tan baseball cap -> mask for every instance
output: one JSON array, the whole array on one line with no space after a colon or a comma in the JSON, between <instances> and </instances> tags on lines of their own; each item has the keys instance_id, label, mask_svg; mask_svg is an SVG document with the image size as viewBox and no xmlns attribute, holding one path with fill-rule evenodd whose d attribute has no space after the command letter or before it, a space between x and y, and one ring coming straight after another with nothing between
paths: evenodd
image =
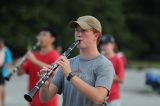
<instances>
[{"instance_id":1,"label":"tan baseball cap","mask_svg":"<svg viewBox=\"0 0 160 106\"><path fill-rule=\"evenodd\" d=\"M78 25L77 24L83 29L89 29L93 28L100 32L101 35L102 31L102 27L100 22L99 21L99 20L92 16L82 16L78 18L77 21L71 21L70 24L71 27L74 28Z\"/></svg>"}]
</instances>

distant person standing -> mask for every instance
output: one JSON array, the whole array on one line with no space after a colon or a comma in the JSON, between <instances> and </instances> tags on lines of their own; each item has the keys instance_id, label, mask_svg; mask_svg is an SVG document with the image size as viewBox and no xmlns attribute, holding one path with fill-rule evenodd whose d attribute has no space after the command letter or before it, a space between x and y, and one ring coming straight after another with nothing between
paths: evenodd
<instances>
[{"instance_id":1,"label":"distant person standing","mask_svg":"<svg viewBox=\"0 0 160 106\"><path fill-rule=\"evenodd\" d=\"M112 63L114 67L115 71L115 75L113 83L110 91L110 95L107 101L108 102L108 106L121 106L120 99L120 84L123 83L124 79L124 65L122 60L117 54L117 50L115 40L113 37L114 36L105 35L103 37L102 35L101 44L101 48L105 57L107 57Z\"/></svg>"},{"instance_id":2,"label":"distant person standing","mask_svg":"<svg viewBox=\"0 0 160 106\"><path fill-rule=\"evenodd\" d=\"M40 80L38 75L37 74L39 73L40 69L44 67L45 66L53 64L58 58L59 57L59 53L55 50L55 45L56 39L58 35L57 34L57 30L55 28L49 27L43 27L39 32L38 41L39 39L40 45L40 50L38 50L34 52L28 51L28 53L26 55L27 60L25 62L22 66L18 71L18 76L26 74L29 76L29 92L34 87L39 80ZM58 106L58 96L56 95L50 100L45 103L42 103L39 98L39 93L37 93L33 99L33 100L30 104L30 106Z\"/></svg>"},{"instance_id":3,"label":"distant person standing","mask_svg":"<svg viewBox=\"0 0 160 106\"><path fill-rule=\"evenodd\" d=\"M5 42L3 38L0 38L0 106L4 106L5 91L5 86L4 88L5 83L4 76L5 78L8 74L8 68L7 68L10 64L11 66L12 60L12 56L11 52L8 47L5 46Z\"/></svg>"},{"instance_id":4,"label":"distant person standing","mask_svg":"<svg viewBox=\"0 0 160 106\"><path fill-rule=\"evenodd\" d=\"M2 69L4 61L4 52L2 48L0 48L0 106L3 106L3 102L4 102L3 98L4 92L4 79L2 75Z\"/></svg>"}]
</instances>

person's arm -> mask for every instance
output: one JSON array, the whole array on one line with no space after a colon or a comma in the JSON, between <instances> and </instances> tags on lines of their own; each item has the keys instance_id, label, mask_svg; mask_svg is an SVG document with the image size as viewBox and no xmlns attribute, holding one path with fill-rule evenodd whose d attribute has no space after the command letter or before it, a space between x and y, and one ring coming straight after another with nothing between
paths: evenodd
<instances>
[{"instance_id":1,"label":"person's arm","mask_svg":"<svg viewBox=\"0 0 160 106\"><path fill-rule=\"evenodd\" d=\"M124 81L124 66L122 60L120 58L117 60L116 69L115 67L116 73L114 79L116 81L119 83L123 83Z\"/></svg>"},{"instance_id":2,"label":"person's arm","mask_svg":"<svg viewBox=\"0 0 160 106\"><path fill-rule=\"evenodd\" d=\"M28 60L25 61L23 64L20 63L22 62L22 59L19 59L17 60L17 64L19 66L17 71L17 74L18 76L21 76L27 73L29 73L29 64L30 64L30 61ZM21 64L21 65L20 64Z\"/></svg>"},{"instance_id":3,"label":"person's arm","mask_svg":"<svg viewBox=\"0 0 160 106\"><path fill-rule=\"evenodd\" d=\"M25 69L24 71L22 67L20 67L17 72L17 75L20 76L24 75L26 73Z\"/></svg>"},{"instance_id":4,"label":"person's arm","mask_svg":"<svg viewBox=\"0 0 160 106\"><path fill-rule=\"evenodd\" d=\"M42 68L49 65L50 64L47 64L37 59L32 52L29 51L26 55L27 59L34 63L36 65L40 67L41 68Z\"/></svg>"},{"instance_id":5,"label":"person's arm","mask_svg":"<svg viewBox=\"0 0 160 106\"><path fill-rule=\"evenodd\" d=\"M3 50L0 50L0 67L2 67L4 62L4 59L5 55Z\"/></svg>"},{"instance_id":6,"label":"person's arm","mask_svg":"<svg viewBox=\"0 0 160 106\"><path fill-rule=\"evenodd\" d=\"M121 76L115 75L114 80L118 82L119 83L123 83L124 82L123 78L119 77Z\"/></svg>"},{"instance_id":7,"label":"person's arm","mask_svg":"<svg viewBox=\"0 0 160 106\"><path fill-rule=\"evenodd\" d=\"M44 85L40 88L39 95L40 101L43 103L45 103L49 100L55 95L58 93L60 94L62 91L62 83L64 76L63 78L63 73L62 71L58 69L55 75L51 81L51 78L46 81ZM40 70L40 72L39 76L42 76L45 72L51 68L51 66L46 66L48 67L42 67L44 68Z\"/></svg>"},{"instance_id":8,"label":"person's arm","mask_svg":"<svg viewBox=\"0 0 160 106\"><path fill-rule=\"evenodd\" d=\"M99 80L95 82L97 83L94 88L93 86L92 86L88 84L79 78L80 77L75 76L71 79L71 83L82 93L96 104L98 105L102 103L105 99L105 98L108 94L110 92L108 92L110 88L108 90L105 85L104 87L102 83L101 85L101 81L105 80L105 77L109 77L107 76L111 77L111 80L109 80L109 85L110 87L113 80L113 72L109 73L106 72L108 71L102 68L102 70L100 70L100 72L103 71L105 72L101 74L98 73L97 76L97 80ZM64 77L67 77L71 71L69 62L67 58L63 56L62 56L60 60L57 63L62 67L64 75L66 76ZM113 71L112 69L114 68L112 68L111 71ZM104 68L106 68L105 66ZM107 84L107 81L106 82Z\"/></svg>"},{"instance_id":9,"label":"person's arm","mask_svg":"<svg viewBox=\"0 0 160 106\"><path fill-rule=\"evenodd\" d=\"M40 62L37 58L36 61L33 62L33 63L41 68L43 68L45 66L50 65L45 63L41 61Z\"/></svg>"},{"instance_id":10,"label":"person's arm","mask_svg":"<svg viewBox=\"0 0 160 106\"><path fill-rule=\"evenodd\" d=\"M71 82L77 89L91 100L96 104L98 105L102 104L102 103L105 99L105 98L108 94L109 93L106 88L102 87L94 87L88 84L79 78L80 77L74 76L71 80Z\"/></svg>"},{"instance_id":11,"label":"person's arm","mask_svg":"<svg viewBox=\"0 0 160 106\"><path fill-rule=\"evenodd\" d=\"M43 62L38 60L30 50L28 53L27 51L26 57L27 59L24 64L21 65L18 70L17 75L20 76L26 73L28 73L28 69L29 67L28 64L29 66L29 61L41 68L48 66L49 65ZM21 60L17 61L20 62L21 62Z\"/></svg>"},{"instance_id":12,"label":"person's arm","mask_svg":"<svg viewBox=\"0 0 160 106\"><path fill-rule=\"evenodd\" d=\"M46 84L46 83L50 83L47 81L46 80L45 85L44 83L40 89L39 94L40 101L43 103L45 103L49 100L54 96L57 94L58 90L57 86L51 83L50 84Z\"/></svg>"}]
</instances>

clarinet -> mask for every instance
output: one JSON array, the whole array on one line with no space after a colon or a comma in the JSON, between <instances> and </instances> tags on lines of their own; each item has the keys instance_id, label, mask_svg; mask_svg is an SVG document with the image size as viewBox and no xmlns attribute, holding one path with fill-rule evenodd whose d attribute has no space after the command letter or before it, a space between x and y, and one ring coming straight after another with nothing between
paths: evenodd
<instances>
[{"instance_id":1,"label":"clarinet","mask_svg":"<svg viewBox=\"0 0 160 106\"><path fill-rule=\"evenodd\" d=\"M58 67L59 65L56 63L52 65L51 69L50 69L44 74L43 74L42 78L38 81L33 89L26 94L24 96L25 100L29 102L32 102L33 98L37 92L40 88L45 82L52 74ZM61 55L64 56L68 57L73 49L79 44L79 41L75 41L67 50L68 51L66 51Z\"/></svg>"},{"instance_id":2,"label":"clarinet","mask_svg":"<svg viewBox=\"0 0 160 106\"><path fill-rule=\"evenodd\" d=\"M9 81L12 76L13 76L15 72L17 72L20 67L26 60L26 55L24 55L21 60L19 64L18 64L13 68L12 72L9 73L8 76L7 75L4 79L7 81ZM40 43L41 42L37 42L32 48L31 51L33 51L37 49L39 47Z\"/></svg>"}]
</instances>

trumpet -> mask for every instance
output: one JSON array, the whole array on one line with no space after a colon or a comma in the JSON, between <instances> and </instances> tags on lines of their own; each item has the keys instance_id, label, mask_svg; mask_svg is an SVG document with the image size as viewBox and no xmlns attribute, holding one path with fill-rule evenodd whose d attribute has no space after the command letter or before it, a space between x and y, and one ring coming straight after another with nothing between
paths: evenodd
<instances>
[{"instance_id":1,"label":"trumpet","mask_svg":"<svg viewBox=\"0 0 160 106\"><path fill-rule=\"evenodd\" d=\"M17 63L16 65L13 69L12 72L9 73L8 76L7 75L4 79L7 81L9 81L12 76L13 76L15 72L17 72L20 67L26 60L26 55L24 55L18 65ZM31 51L34 51L35 50L39 47L40 43L39 41L32 47Z\"/></svg>"},{"instance_id":2,"label":"trumpet","mask_svg":"<svg viewBox=\"0 0 160 106\"><path fill-rule=\"evenodd\" d=\"M33 89L26 94L24 96L25 100L29 102L32 102L33 98L37 92L40 88L45 82L52 74L58 67L59 65L56 63L52 65L51 69L50 69L44 74L43 74L42 78L38 81ZM73 49L78 45L80 41L76 41L61 55L64 56L68 57Z\"/></svg>"}]
</instances>

